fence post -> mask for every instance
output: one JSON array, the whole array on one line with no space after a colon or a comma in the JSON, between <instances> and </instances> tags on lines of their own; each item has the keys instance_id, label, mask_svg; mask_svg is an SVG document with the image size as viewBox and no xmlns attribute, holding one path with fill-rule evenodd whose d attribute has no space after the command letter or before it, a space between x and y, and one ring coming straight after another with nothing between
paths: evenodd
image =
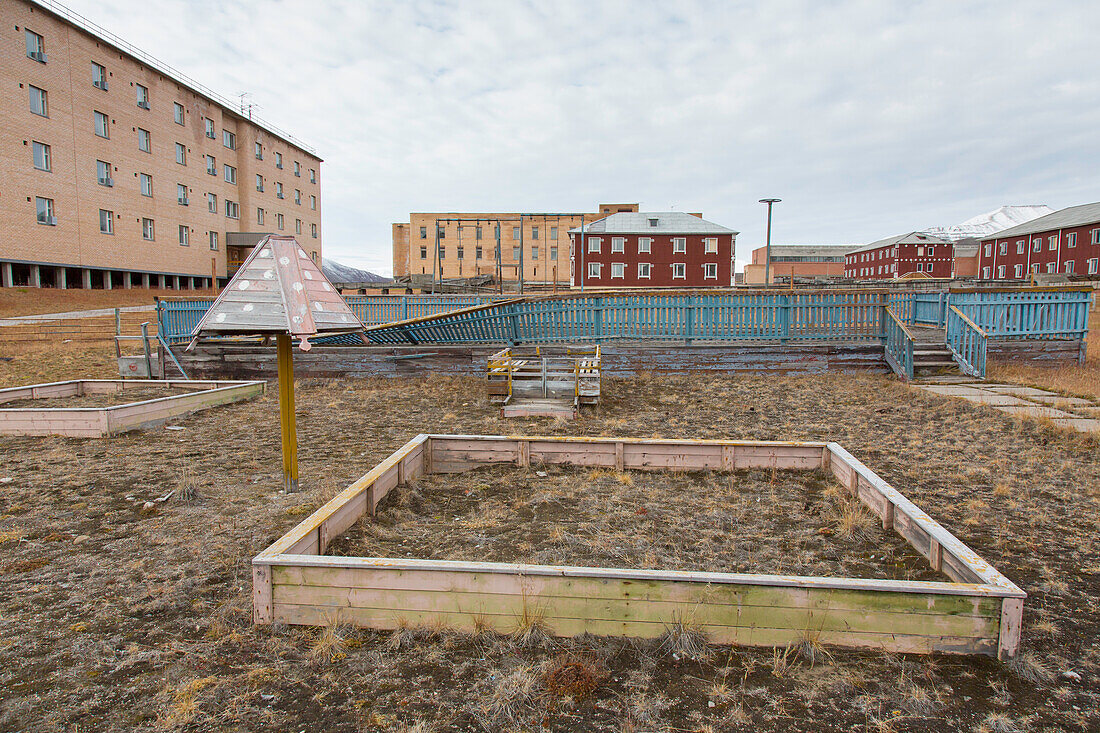
<instances>
[{"instance_id":1,"label":"fence post","mask_svg":"<svg viewBox=\"0 0 1100 733\"><path fill-rule=\"evenodd\" d=\"M603 305L603 298L594 298L593 302L595 318L595 336L597 343L602 339L604 322Z\"/></svg>"},{"instance_id":2,"label":"fence post","mask_svg":"<svg viewBox=\"0 0 1100 733\"><path fill-rule=\"evenodd\" d=\"M781 296L782 300L782 306L780 312L781 321L780 324L780 339L781 343L785 343L789 340L790 332L790 310L792 306L789 295L785 294Z\"/></svg>"},{"instance_id":3,"label":"fence post","mask_svg":"<svg viewBox=\"0 0 1100 733\"><path fill-rule=\"evenodd\" d=\"M685 313L685 343L689 346L692 342L694 334L695 310L695 296L686 296L684 309Z\"/></svg>"}]
</instances>

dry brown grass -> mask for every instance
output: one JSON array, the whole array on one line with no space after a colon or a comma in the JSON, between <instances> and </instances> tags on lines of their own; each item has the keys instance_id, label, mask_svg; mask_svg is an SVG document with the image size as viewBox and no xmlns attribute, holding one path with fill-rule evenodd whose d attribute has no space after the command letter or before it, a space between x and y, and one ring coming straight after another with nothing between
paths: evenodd
<instances>
[{"instance_id":1,"label":"dry brown grass","mask_svg":"<svg viewBox=\"0 0 1100 733\"><path fill-rule=\"evenodd\" d=\"M210 290L183 291L150 289L136 289L96 290L10 287L0 289L0 318L106 308L152 305L155 297L178 297L182 295L204 297L213 297Z\"/></svg>"},{"instance_id":2,"label":"dry brown grass","mask_svg":"<svg viewBox=\"0 0 1100 733\"><path fill-rule=\"evenodd\" d=\"M1086 361L1082 364L1070 364L1054 367L1027 366L1001 362L989 362L987 376L991 380L1015 383L1049 390L1061 394L1100 400L1100 305L1095 305L1090 316L1087 342ZM1100 298L1100 292L1093 297Z\"/></svg>"}]
</instances>

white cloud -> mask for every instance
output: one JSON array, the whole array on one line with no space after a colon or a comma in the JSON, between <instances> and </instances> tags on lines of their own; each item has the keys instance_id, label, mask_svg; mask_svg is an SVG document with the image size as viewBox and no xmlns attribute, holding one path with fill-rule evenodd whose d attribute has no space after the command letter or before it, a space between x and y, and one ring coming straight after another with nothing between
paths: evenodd
<instances>
[{"instance_id":1,"label":"white cloud","mask_svg":"<svg viewBox=\"0 0 1100 733\"><path fill-rule=\"evenodd\" d=\"M1096 199L1100 113L1094 30L1100 20L1100 4L1068 2L775 2L744 4L721 2L303 2L68 0L71 7L228 97L247 90L262 116L318 148L321 153L325 256L383 272L390 268L390 224L417 210L593 210L599 201L638 201L646 208L703 211L708 218L740 230L739 259L763 241L764 196L779 196L772 241L859 242L934 224L951 224L1004 204L1047 203L1055 208Z\"/></svg>"}]
</instances>

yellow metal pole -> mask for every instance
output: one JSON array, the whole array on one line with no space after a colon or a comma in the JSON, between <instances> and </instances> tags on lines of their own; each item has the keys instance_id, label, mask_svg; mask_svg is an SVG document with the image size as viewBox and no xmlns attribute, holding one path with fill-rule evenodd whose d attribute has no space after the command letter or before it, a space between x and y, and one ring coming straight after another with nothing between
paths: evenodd
<instances>
[{"instance_id":1,"label":"yellow metal pole","mask_svg":"<svg viewBox=\"0 0 1100 733\"><path fill-rule=\"evenodd\" d=\"M287 493L292 493L298 491L298 469L296 427L294 403L294 380L292 346L290 334L277 334L277 350L278 374L284 486Z\"/></svg>"}]
</instances>

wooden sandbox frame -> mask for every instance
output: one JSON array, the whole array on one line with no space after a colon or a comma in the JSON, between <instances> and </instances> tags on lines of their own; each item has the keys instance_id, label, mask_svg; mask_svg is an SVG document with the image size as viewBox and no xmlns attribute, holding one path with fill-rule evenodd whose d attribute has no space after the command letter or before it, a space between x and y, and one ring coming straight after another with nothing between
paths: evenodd
<instances>
[{"instance_id":1,"label":"wooden sandbox frame","mask_svg":"<svg viewBox=\"0 0 1100 733\"><path fill-rule=\"evenodd\" d=\"M154 426L173 418L221 405L242 401L264 394L265 381L159 380L114 380L84 379L31 385L0 390L0 435L40 436L53 435L76 437L103 437ZM73 408L32 407L28 408L4 408L3 403L26 399L42 399L101 394L109 394L150 387L195 390L189 394L174 395L113 406Z\"/></svg>"},{"instance_id":2,"label":"wooden sandbox frame","mask_svg":"<svg viewBox=\"0 0 1100 733\"><path fill-rule=\"evenodd\" d=\"M808 639L825 644L917 653L948 652L1012 658L1018 650L1025 593L838 444L821 442L706 441L620 438L420 435L398 450L253 559L253 621L311 625L343 623L384 630L423 624L471 631L482 628L509 634L537 618L552 635L567 637L583 633L656 638L678 623L701 630L712 643L780 647ZM941 582L533 565L414 559L324 556L329 544L364 515L372 516L389 491L424 474L461 472L495 463L522 467L558 464L641 470L821 469L831 473L883 521L953 582Z\"/></svg>"}]
</instances>

